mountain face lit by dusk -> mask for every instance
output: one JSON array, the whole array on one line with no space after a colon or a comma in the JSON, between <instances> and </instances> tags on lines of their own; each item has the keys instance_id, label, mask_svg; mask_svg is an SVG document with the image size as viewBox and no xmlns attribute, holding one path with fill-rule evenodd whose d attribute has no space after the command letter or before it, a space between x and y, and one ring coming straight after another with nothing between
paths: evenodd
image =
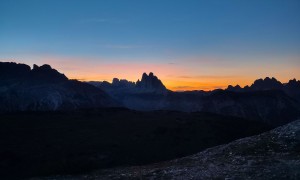
<instances>
[{"instance_id":1,"label":"mountain face lit by dusk","mask_svg":"<svg viewBox=\"0 0 300 180\"><path fill-rule=\"evenodd\" d=\"M243 86L249 84L258 78L275 77L284 83L293 78L300 79L300 0L253 0L249 1L229 0L210 1L190 0L185 1L177 0L168 1L156 0L151 1L131 0L92 1L42 0L15 1L4 0L0 1L0 61L11 61L29 64L49 64L70 78L86 81L111 81L114 77L135 81L140 78L143 72L154 72L170 90L188 90L201 89L206 90L225 87L229 84L239 84Z\"/></svg>"}]
</instances>

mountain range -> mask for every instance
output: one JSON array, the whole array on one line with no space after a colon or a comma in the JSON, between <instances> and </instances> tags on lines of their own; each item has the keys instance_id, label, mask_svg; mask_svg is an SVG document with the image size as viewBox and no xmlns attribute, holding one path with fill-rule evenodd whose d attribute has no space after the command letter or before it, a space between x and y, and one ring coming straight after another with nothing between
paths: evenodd
<instances>
[{"instance_id":1,"label":"mountain range","mask_svg":"<svg viewBox=\"0 0 300 180\"><path fill-rule=\"evenodd\" d=\"M141 79L136 82L131 82L124 79L120 80L116 78L113 79L112 83L106 82L88 82L109 94L127 108L138 110L175 110L189 112L201 111L215 113L240 117L248 119L264 121L264 122L272 124L280 125L300 117L300 82L294 79L284 84L273 78L268 78L256 80L250 87L248 86L242 88L238 85L234 87L230 85L225 90L219 89L211 91L193 91L175 92L167 89L157 77L152 72L148 75L144 73Z\"/></svg>"},{"instance_id":2,"label":"mountain range","mask_svg":"<svg viewBox=\"0 0 300 180\"><path fill-rule=\"evenodd\" d=\"M275 78L273 76L272 78L266 77L265 79L261 79L255 80L253 84L250 86L246 86L243 88L242 88L238 85L235 86L229 85L226 90L228 91L239 92L259 91L272 90L280 90L284 92L291 97L299 101L300 101L300 81L295 79L289 80L289 82L287 83L282 83Z\"/></svg>"},{"instance_id":3,"label":"mountain range","mask_svg":"<svg viewBox=\"0 0 300 180\"><path fill-rule=\"evenodd\" d=\"M29 65L6 62L0 62L0 112L16 111L57 110L70 110L88 108L111 107L124 107L135 110L151 111L154 110L173 110L189 112L193 112L200 111L240 117L252 120L257 120L276 125L287 123L300 117L300 81L294 79L284 84L273 78L258 79L252 85L241 88L239 85L235 86L229 86L224 90L218 89L211 91L195 91L175 92L167 89L159 78L152 73L142 75L141 80L133 82L122 79L114 78L112 83L105 81L82 82L68 79L64 74L60 73L49 65L44 65L40 66L34 65L32 69Z\"/></svg>"}]
</instances>

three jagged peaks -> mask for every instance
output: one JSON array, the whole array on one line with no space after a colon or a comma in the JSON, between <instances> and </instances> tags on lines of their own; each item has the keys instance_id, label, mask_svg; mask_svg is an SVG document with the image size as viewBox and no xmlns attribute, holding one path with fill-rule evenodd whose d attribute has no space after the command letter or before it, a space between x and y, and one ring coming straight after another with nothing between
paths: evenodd
<instances>
[{"instance_id":1,"label":"three jagged peaks","mask_svg":"<svg viewBox=\"0 0 300 180\"><path fill-rule=\"evenodd\" d=\"M158 79L151 71L148 76L146 73L143 73L141 81L138 80L136 83L136 87L142 89L144 89L156 91L165 91L167 90L165 86L163 84L160 79Z\"/></svg>"}]
</instances>

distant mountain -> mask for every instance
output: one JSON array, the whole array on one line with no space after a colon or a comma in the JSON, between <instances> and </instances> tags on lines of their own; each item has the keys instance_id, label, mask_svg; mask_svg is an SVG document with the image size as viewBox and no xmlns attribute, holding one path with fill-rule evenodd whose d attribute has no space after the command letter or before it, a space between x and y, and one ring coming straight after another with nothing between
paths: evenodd
<instances>
[{"instance_id":1,"label":"distant mountain","mask_svg":"<svg viewBox=\"0 0 300 180\"><path fill-rule=\"evenodd\" d=\"M95 87L75 80L69 80L65 75L60 73L49 65L38 66L34 65L32 70L29 65L21 64L0 62L0 112L13 111L40 110L66 110L82 108L112 106L119 106L109 95Z\"/></svg>"},{"instance_id":2,"label":"distant mountain","mask_svg":"<svg viewBox=\"0 0 300 180\"><path fill-rule=\"evenodd\" d=\"M286 94L300 102L300 81L295 79L291 80L287 83L282 83L273 77L272 78L266 77L265 79L261 79L255 80L253 84L249 87L250 86L244 86L246 87L242 88L238 85L235 86L229 85L227 89L226 88L227 91L240 92L258 91L273 90L280 90L286 93Z\"/></svg>"},{"instance_id":3,"label":"distant mountain","mask_svg":"<svg viewBox=\"0 0 300 180\"><path fill-rule=\"evenodd\" d=\"M101 82L99 81L93 81L87 82L99 88L100 88L113 96L119 93L158 93L158 94L167 92L168 91L161 81L161 80L156 77L151 71L148 76L146 73L143 73L141 80L137 80L137 82L132 82L125 79L118 80L120 79L116 78L113 78L112 83L110 83L106 81Z\"/></svg>"},{"instance_id":4,"label":"distant mountain","mask_svg":"<svg viewBox=\"0 0 300 180\"><path fill-rule=\"evenodd\" d=\"M267 77L264 79L259 79L254 82L251 86L250 88L254 90L266 90L275 89L279 89L283 87L283 84L273 77L271 78Z\"/></svg>"},{"instance_id":5,"label":"distant mountain","mask_svg":"<svg viewBox=\"0 0 300 180\"><path fill-rule=\"evenodd\" d=\"M162 93L166 92L167 89L166 88L160 80L151 72L150 72L148 76L146 73L143 73L141 81L138 80L136 83L136 87L140 89L141 91L148 92L155 92Z\"/></svg>"},{"instance_id":6,"label":"distant mountain","mask_svg":"<svg viewBox=\"0 0 300 180\"><path fill-rule=\"evenodd\" d=\"M104 81L103 82L99 81L91 81L87 83L95 86L104 91L118 101L122 103L125 107L138 110L154 110L153 108L149 109L146 102L145 108L143 104L147 98L154 100L156 100L155 96L156 97L163 97L167 95L167 93L172 91L167 89L163 84L160 79L151 72L149 74L143 73L141 80L137 80L136 82L129 81L125 79L114 78L111 83ZM139 109L134 107L139 106ZM157 110L157 108L154 109Z\"/></svg>"},{"instance_id":7,"label":"distant mountain","mask_svg":"<svg viewBox=\"0 0 300 180\"><path fill-rule=\"evenodd\" d=\"M114 78L112 83L106 82L90 82L86 83L68 79L65 75L60 73L49 65L38 66L34 65L33 70L26 64L7 63L0 62L0 112L20 110L57 110L119 106L123 106L131 109L147 111L152 110L173 110L191 112L202 111L240 117L247 119L263 121L275 126L289 122L300 117L300 82L294 79L285 84L283 84L274 78L268 78L256 80L250 87L230 86L225 90L216 90L207 92L203 91L175 92L168 90L163 84L160 79L152 73L147 74L143 74L141 80L135 82Z\"/></svg>"},{"instance_id":8,"label":"distant mountain","mask_svg":"<svg viewBox=\"0 0 300 180\"><path fill-rule=\"evenodd\" d=\"M238 85L235 86L229 85L226 90L231 91L239 92L242 91L242 88Z\"/></svg>"},{"instance_id":9,"label":"distant mountain","mask_svg":"<svg viewBox=\"0 0 300 180\"><path fill-rule=\"evenodd\" d=\"M203 91L196 91L174 92L167 90L159 79L151 73L148 75L144 73L141 80L134 83L123 79L121 84L116 78L112 83L105 82L99 83L97 87L103 90L119 101L126 107L131 109L147 111L152 110L174 110L190 112L201 111L235 116L250 119L262 121L275 126L287 123L300 117L300 101L298 101L299 93L299 81L293 80L286 84L282 84L274 78L268 78L256 80L250 87L230 86L225 90L216 90L207 92Z\"/></svg>"}]
</instances>

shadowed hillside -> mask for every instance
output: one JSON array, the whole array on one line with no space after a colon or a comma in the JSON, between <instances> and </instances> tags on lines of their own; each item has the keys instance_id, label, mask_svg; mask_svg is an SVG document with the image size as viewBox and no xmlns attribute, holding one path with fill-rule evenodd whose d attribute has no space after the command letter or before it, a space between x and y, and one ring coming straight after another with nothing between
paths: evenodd
<instances>
[{"instance_id":1,"label":"shadowed hillside","mask_svg":"<svg viewBox=\"0 0 300 180\"><path fill-rule=\"evenodd\" d=\"M0 177L4 178L41 176L53 174L73 174L86 172L94 169L128 165L134 165L157 162L174 158L182 157L190 154L198 152L206 148L229 142L235 139L259 133L265 131L269 127L259 122L255 122L233 117L229 117L206 113L187 113L172 111L141 112L124 109L100 109L96 110L85 110L65 112L25 112L5 114L0 114L0 155L1 159L0 164Z\"/></svg>"},{"instance_id":2,"label":"shadowed hillside","mask_svg":"<svg viewBox=\"0 0 300 180\"><path fill-rule=\"evenodd\" d=\"M217 146L187 157L145 166L137 166L102 170L80 176L60 176L54 178L56 179L129 179L179 179L242 179L260 179L264 180L269 179L287 179L296 180L300 178L300 119L287 125L256 136L240 139L224 145Z\"/></svg>"}]
</instances>

